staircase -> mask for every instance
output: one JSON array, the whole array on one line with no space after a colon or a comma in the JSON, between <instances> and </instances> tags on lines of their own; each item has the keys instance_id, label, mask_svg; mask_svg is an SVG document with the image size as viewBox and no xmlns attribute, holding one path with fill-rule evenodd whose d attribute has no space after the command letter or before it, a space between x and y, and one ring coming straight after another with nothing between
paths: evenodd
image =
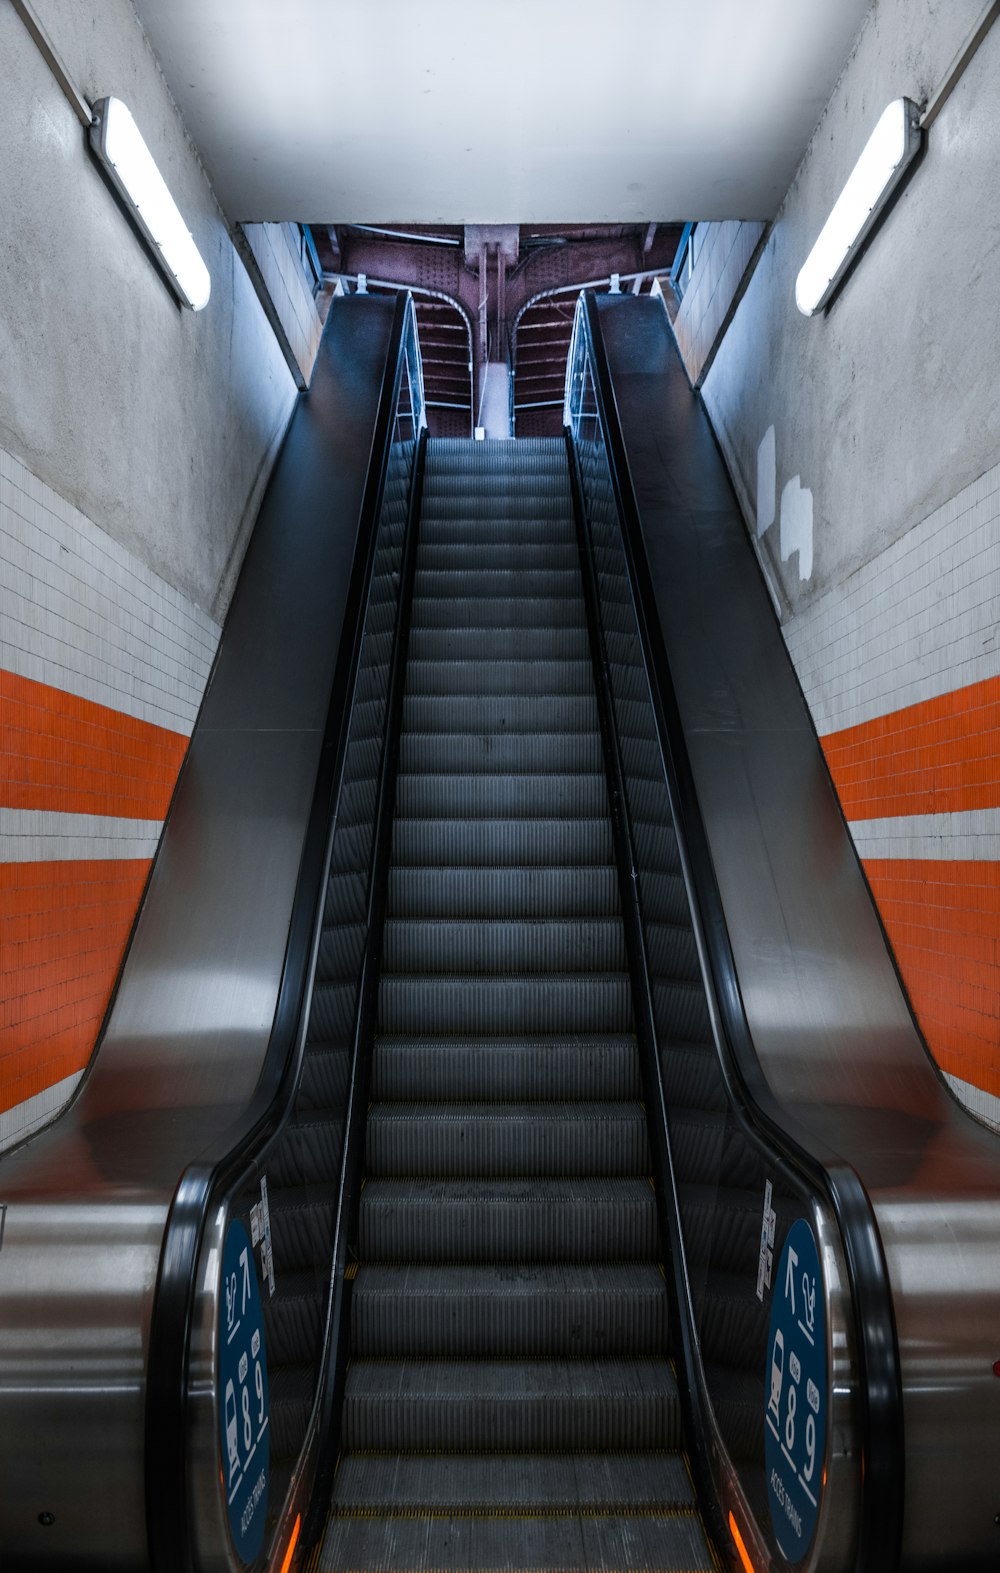
<instances>
[{"instance_id":1,"label":"staircase","mask_svg":"<svg viewBox=\"0 0 1000 1573\"><path fill-rule=\"evenodd\" d=\"M666 1304L598 720L565 449L561 439L487 443L435 440L428 447L405 696L366 1159L339 1468L319 1569L713 1569L685 1465L677 1388L667 1349Z\"/></svg>"}]
</instances>

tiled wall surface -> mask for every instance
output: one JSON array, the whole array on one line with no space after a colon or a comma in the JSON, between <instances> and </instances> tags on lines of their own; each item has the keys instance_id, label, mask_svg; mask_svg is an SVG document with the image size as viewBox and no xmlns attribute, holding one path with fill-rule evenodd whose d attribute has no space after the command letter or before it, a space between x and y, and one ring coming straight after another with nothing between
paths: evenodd
<instances>
[{"instance_id":1,"label":"tiled wall surface","mask_svg":"<svg viewBox=\"0 0 1000 1573\"><path fill-rule=\"evenodd\" d=\"M746 273L765 228L761 222L727 221L700 224L696 233L699 249L690 282L684 293L673 325L679 348L692 384L698 386L706 372L725 325L737 303Z\"/></svg>"},{"instance_id":2,"label":"tiled wall surface","mask_svg":"<svg viewBox=\"0 0 1000 1573\"><path fill-rule=\"evenodd\" d=\"M293 356L306 384L310 379L322 332L322 322L300 260L297 225L288 223L249 223L242 226L243 233L260 273L262 282Z\"/></svg>"},{"instance_id":3,"label":"tiled wall surface","mask_svg":"<svg viewBox=\"0 0 1000 1573\"><path fill-rule=\"evenodd\" d=\"M45 1123L70 1096L90 1055L111 992L221 632L209 618L0 448L0 1063L0 1149Z\"/></svg>"},{"instance_id":4,"label":"tiled wall surface","mask_svg":"<svg viewBox=\"0 0 1000 1573\"><path fill-rule=\"evenodd\" d=\"M963 1100L981 1116L1000 1126L1000 624L1000 469L997 465L784 625L786 638L821 738L828 764L922 1030L936 1059Z\"/></svg>"}]
</instances>

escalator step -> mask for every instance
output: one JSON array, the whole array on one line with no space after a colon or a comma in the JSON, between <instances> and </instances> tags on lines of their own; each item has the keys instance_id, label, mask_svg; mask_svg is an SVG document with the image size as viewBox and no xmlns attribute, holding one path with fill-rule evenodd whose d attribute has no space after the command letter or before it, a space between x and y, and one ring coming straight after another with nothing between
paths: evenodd
<instances>
[{"instance_id":1,"label":"escalator step","mask_svg":"<svg viewBox=\"0 0 1000 1573\"><path fill-rule=\"evenodd\" d=\"M367 1126L367 1169L371 1176L522 1176L631 1175L648 1173L649 1159L645 1114L640 1104L374 1104Z\"/></svg>"},{"instance_id":2,"label":"escalator step","mask_svg":"<svg viewBox=\"0 0 1000 1573\"><path fill-rule=\"evenodd\" d=\"M383 1034L428 1033L454 1035L591 1032L623 1033L632 1029L631 991L627 973L582 977L575 975L480 977L443 974L433 977L383 973L379 981L377 1030ZM314 1011L321 1011L325 987L317 990Z\"/></svg>"},{"instance_id":3,"label":"escalator step","mask_svg":"<svg viewBox=\"0 0 1000 1573\"><path fill-rule=\"evenodd\" d=\"M618 910L619 894L616 870L612 866L513 868L442 867L396 867L389 868L388 905L392 916L530 918L603 916Z\"/></svg>"},{"instance_id":4,"label":"escalator step","mask_svg":"<svg viewBox=\"0 0 1000 1573\"><path fill-rule=\"evenodd\" d=\"M452 519L468 521L471 530L483 528L490 521L543 516L548 521L562 521L572 529L573 517L566 486L552 483L550 497L541 497L533 485L522 490L495 486L474 491L466 486L457 488L452 496L442 492L435 496L433 485L429 490L422 508L422 519L430 520Z\"/></svg>"},{"instance_id":5,"label":"escalator step","mask_svg":"<svg viewBox=\"0 0 1000 1573\"><path fill-rule=\"evenodd\" d=\"M536 1449L545 1451L677 1448L683 1445L678 1392L671 1369L664 1359L641 1360L517 1361L353 1361L347 1372L341 1436L344 1451L521 1451Z\"/></svg>"},{"instance_id":6,"label":"escalator step","mask_svg":"<svg viewBox=\"0 0 1000 1573\"><path fill-rule=\"evenodd\" d=\"M296 1108L299 1113L308 1113L317 1109L343 1107L346 1103L351 1071L351 1049L348 1043L327 1043L310 1041L303 1058Z\"/></svg>"},{"instance_id":7,"label":"escalator step","mask_svg":"<svg viewBox=\"0 0 1000 1573\"><path fill-rule=\"evenodd\" d=\"M362 1568L375 1573L431 1573L466 1573L470 1569L510 1570L529 1569L537 1573L590 1573L596 1569L628 1569L630 1573L662 1573L673 1568L689 1573L712 1573L717 1566L696 1513L670 1512L637 1516L611 1510L607 1514L482 1516L332 1516L316 1573L341 1573Z\"/></svg>"},{"instance_id":8,"label":"escalator step","mask_svg":"<svg viewBox=\"0 0 1000 1573\"><path fill-rule=\"evenodd\" d=\"M593 677L589 660L562 660L534 661L513 659L495 660L470 658L465 660L447 659L410 660L407 674L407 693L412 696L471 696L537 697L548 699L565 695L593 695Z\"/></svg>"},{"instance_id":9,"label":"escalator step","mask_svg":"<svg viewBox=\"0 0 1000 1573\"><path fill-rule=\"evenodd\" d=\"M706 1360L705 1374L714 1412L731 1457L735 1460L764 1461L764 1426L760 1371L764 1366L750 1370ZM766 1513L761 1520L766 1523Z\"/></svg>"},{"instance_id":10,"label":"escalator step","mask_svg":"<svg viewBox=\"0 0 1000 1573\"><path fill-rule=\"evenodd\" d=\"M657 1265L607 1266L382 1266L368 1264L360 1268L351 1299L352 1359L375 1359L387 1357L474 1358L647 1357L665 1354L667 1341L666 1285Z\"/></svg>"},{"instance_id":11,"label":"escalator step","mask_svg":"<svg viewBox=\"0 0 1000 1573\"><path fill-rule=\"evenodd\" d=\"M728 1106L728 1099L716 1048L713 1042L693 1043L661 1042L660 1049L661 1076L668 1107L685 1107L724 1112Z\"/></svg>"},{"instance_id":12,"label":"escalator step","mask_svg":"<svg viewBox=\"0 0 1000 1573\"><path fill-rule=\"evenodd\" d=\"M523 1515L415 1516L331 1516L317 1573L333 1573L365 1567L368 1573L395 1573L400 1570L465 1573L471 1568L498 1570L533 1570L537 1573L593 1573L594 1568L626 1568L631 1573L662 1573L676 1567L687 1573L710 1573L717 1567L694 1509L686 1513L583 1513L579 1516L527 1513Z\"/></svg>"},{"instance_id":13,"label":"escalator step","mask_svg":"<svg viewBox=\"0 0 1000 1573\"><path fill-rule=\"evenodd\" d=\"M385 924L382 963L386 972L426 973L623 972L627 965L622 919L612 918L492 920L391 919Z\"/></svg>"},{"instance_id":14,"label":"escalator step","mask_svg":"<svg viewBox=\"0 0 1000 1573\"><path fill-rule=\"evenodd\" d=\"M339 1189L338 1183L308 1187L269 1188L269 1207L273 1256L276 1278L313 1269L316 1265L325 1266L329 1260L333 1231L334 1212Z\"/></svg>"},{"instance_id":15,"label":"escalator step","mask_svg":"<svg viewBox=\"0 0 1000 1573\"><path fill-rule=\"evenodd\" d=\"M693 1296L699 1339L705 1360L759 1373L765 1369L770 1307L757 1300L754 1290L754 1275L727 1272L713 1266L705 1282L695 1288Z\"/></svg>"},{"instance_id":16,"label":"escalator step","mask_svg":"<svg viewBox=\"0 0 1000 1573\"><path fill-rule=\"evenodd\" d=\"M565 501L568 490L568 467L563 453L562 463L536 463L520 472L511 470L504 460L479 467L476 471L463 473L459 471L442 472L435 465L429 468L425 477L424 501L431 507L439 500L457 497L470 500L477 509L485 491L483 469L490 478L489 495L494 500L498 497L522 499L529 502L555 499L561 503Z\"/></svg>"},{"instance_id":17,"label":"escalator step","mask_svg":"<svg viewBox=\"0 0 1000 1573\"><path fill-rule=\"evenodd\" d=\"M678 981L701 983L701 972L694 933L690 926L648 922L645 926L647 952L651 974L655 978L669 977Z\"/></svg>"},{"instance_id":18,"label":"escalator step","mask_svg":"<svg viewBox=\"0 0 1000 1573\"><path fill-rule=\"evenodd\" d=\"M640 871L638 881L643 911L648 922L674 923L679 925L690 922L690 914L684 880L680 873L651 873Z\"/></svg>"},{"instance_id":19,"label":"escalator step","mask_svg":"<svg viewBox=\"0 0 1000 1573\"><path fill-rule=\"evenodd\" d=\"M326 1279L322 1274L310 1272L284 1274L280 1294L264 1300L267 1356L271 1372L285 1366L308 1366L318 1355L322 1320L326 1310Z\"/></svg>"},{"instance_id":20,"label":"escalator step","mask_svg":"<svg viewBox=\"0 0 1000 1573\"><path fill-rule=\"evenodd\" d=\"M703 985L699 982L654 979L652 992L655 1021L661 1039L678 1039L690 1041L704 1040L709 1041L711 1037L711 1025Z\"/></svg>"},{"instance_id":21,"label":"escalator step","mask_svg":"<svg viewBox=\"0 0 1000 1573\"><path fill-rule=\"evenodd\" d=\"M417 628L536 628L586 628L585 610L580 597L569 595L549 596L535 595L518 597L515 591L507 596L495 596L482 599L472 592L460 597L455 594L431 596L424 594L412 607L411 626Z\"/></svg>"},{"instance_id":22,"label":"escalator step","mask_svg":"<svg viewBox=\"0 0 1000 1573\"><path fill-rule=\"evenodd\" d=\"M565 865L584 867L611 864L612 842L608 820L524 819L499 820L412 818L396 818L392 838L392 862L397 865L436 868L472 867L480 869L546 867Z\"/></svg>"},{"instance_id":23,"label":"escalator step","mask_svg":"<svg viewBox=\"0 0 1000 1573\"><path fill-rule=\"evenodd\" d=\"M329 1108L311 1111L297 1110L295 1118L284 1130L268 1154L267 1171L269 1184L282 1188L298 1184L303 1185L323 1184L331 1182L339 1177L343 1142L343 1108Z\"/></svg>"},{"instance_id":24,"label":"escalator step","mask_svg":"<svg viewBox=\"0 0 1000 1573\"><path fill-rule=\"evenodd\" d=\"M488 530L480 531L466 518L444 517L421 520L421 547L442 547L475 545L485 540L502 545L521 546L536 546L551 543L572 544L577 551L573 521L565 515L556 520L528 515L528 516L490 519Z\"/></svg>"},{"instance_id":25,"label":"escalator step","mask_svg":"<svg viewBox=\"0 0 1000 1573\"><path fill-rule=\"evenodd\" d=\"M395 1509L399 1514L416 1509L472 1511L505 1508L513 1513L547 1511L675 1510L694 1506L694 1491L682 1459L671 1454L634 1452L629 1454L486 1454L433 1458L420 1454L384 1454L352 1455L341 1461L336 1482L336 1507L341 1512Z\"/></svg>"},{"instance_id":26,"label":"escalator step","mask_svg":"<svg viewBox=\"0 0 1000 1573\"><path fill-rule=\"evenodd\" d=\"M589 660L589 643L586 628L488 628L412 628L408 647L410 660L432 660L436 659L498 661L513 660L534 661Z\"/></svg>"},{"instance_id":27,"label":"escalator step","mask_svg":"<svg viewBox=\"0 0 1000 1573\"><path fill-rule=\"evenodd\" d=\"M609 1177L601 1179L466 1179L426 1180L416 1187L407 1180L368 1179L362 1192L359 1213L359 1255L365 1261L484 1262L580 1262L650 1260L657 1254L658 1226L654 1192L646 1179Z\"/></svg>"},{"instance_id":28,"label":"escalator step","mask_svg":"<svg viewBox=\"0 0 1000 1573\"><path fill-rule=\"evenodd\" d=\"M496 568L483 571L465 568L445 569L422 568L418 563L415 574L414 603L437 598L461 602L475 595L480 606L492 599L507 607L510 602L525 599L532 601L543 598L579 600L580 568L538 568L529 577L519 571Z\"/></svg>"},{"instance_id":29,"label":"escalator step","mask_svg":"<svg viewBox=\"0 0 1000 1573\"><path fill-rule=\"evenodd\" d=\"M684 1233L686 1259L694 1277L697 1269L710 1263L731 1274L744 1274L756 1278L760 1244L760 1229L763 1206L763 1185L757 1190L721 1188L713 1184L701 1186L681 1182L678 1187Z\"/></svg>"},{"instance_id":30,"label":"escalator step","mask_svg":"<svg viewBox=\"0 0 1000 1573\"><path fill-rule=\"evenodd\" d=\"M626 1101L642 1096L637 1049L634 1037L623 1035L616 1037L537 1037L494 1039L380 1037L376 1042L371 1096L377 1100L476 1100L537 1100L574 1099Z\"/></svg>"},{"instance_id":31,"label":"escalator step","mask_svg":"<svg viewBox=\"0 0 1000 1573\"><path fill-rule=\"evenodd\" d=\"M268 1372L269 1427L271 1455L277 1459L294 1458L298 1453L305 1435L315 1393L316 1371L310 1363L292 1366L278 1366Z\"/></svg>"},{"instance_id":32,"label":"escalator step","mask_svg":"<svg viewBox=\"0 0 1000 1573\"><path fill-rule=\"evenodd\" d=\"M449 818L607 818L607 790L604 776L596 773L489 773L481 772L463 774L401 773L397 781L396 813L402 817Z\"/></svg>"},{"instance_id":33,"label":"escalator step","mask_svg":"<svg viewBox=\"0 0 1000 1573\"><path fill-rule=\"evenodd\" d=\"M422 695L407 692L403 707L403 727L405 731L482 734L509 732L592 733L599 731L598 703L592 693L566 696L500 695Z\"/></svg>"},{"instance_id":34,"label":"escalator step","mask_svg":"<svg viewBox=\"0 0 1000 1573\"><path fill-rule=\"evenodd\" d=\"M444 774L491 773L502 775L534 773L545 774L594 774L604 769L599 732L518 733L507 730L500 734L476 733L404 733L400 740L400 770L404 773L428 773L439 777Z\"/></svg>"},{"instance_id":35,"label":"escalator step","mask_svg":"<svg viewBox=\"0 0 1000 1573\"><path fill-rule=\"evenodd\" d=\"M527 543L497 541L491 531L479 537L466 536L463 540L442 543L422 540L418 556L418 569L430 571L472 570L477 573L496 571L532 575L540 570L579 570L579 552L570 526L556 538Z\"/></svg>"}]
</instances>

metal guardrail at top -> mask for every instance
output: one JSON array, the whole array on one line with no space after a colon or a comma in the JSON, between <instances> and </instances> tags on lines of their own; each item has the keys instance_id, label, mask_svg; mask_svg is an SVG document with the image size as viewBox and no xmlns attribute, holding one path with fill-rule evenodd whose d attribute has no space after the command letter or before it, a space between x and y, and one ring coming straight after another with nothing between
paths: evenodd
<instances>
[{"instance_id":1,"label":"metal guardrail at top","mask_svg":"<svg viewBox=\"0 0 1000 1573\"><path fill-rule=\"evenodd\" d=\"M443 291L429 287L395 282L363 274L336 273L324 275L325 279L343 289L349 284L362 287L364 292L369 288L409 294L427 299L438 300L454 308L464 324L468 351L468 367L470 394L468 406L470 413L470 437L473 431L475 412L475 401L473 381L473 327L468 313L461 301ZM466 405L431 398L425 400L424 409L465 409ZM423 373L421 361L421 378Z\"/></svg>"},{"instance_id":2,"label":"metal guardrail at top","mask_svg":"<svg viewBox=\"0 0 1000 1573\"><path fill-rule=\"evenodd\" d=\"M726 1129L735 1141L766 1155L775 1186L800 1197L829 1258L836 1298L828 1305L828 1322L841 1318L841 1332L831 1332L829 1355L833 1377L827 1434L826 1513L820 1506L815 1542L798 1561L811 1572L880 1573L897 1565L902 1533L903 1489L902 1387L891 1288L872 1204L854 1170L798 1125L771 1093L757 1061L743 1006L724 914L668 664L596 299L584 294L577 307L565 394L566 427L576 456L575 479L585 538L593 526L588 481L605 465L621 529L619 552L655 726L654 731L676 831L729 1110ZM619 745L616 770L625 866L623 894L633 893L635 909L627 919L640 954L632 978L659 1192L665 1197L674 1324L688 1379L682 1386L698 1481L720 1531L747 1549L758 1573L788 1565L766 1513L729 1457L712 1402L719 1379L708 1377L687 1269L671 1144L671 1120L663 1101L660 1051L670 1053L667 1043L657 1044L657 1017L644 938L644 875L634 836L649 813L646 780L638 782L639 824L633 821L628 769ZM601 677L606 709L614 711L614 662L605 652ZM636 714L636 695L630 688L623 696L626 717ZM766 1405L762 1367L759 1406L761 1432ZM598 575L591 541L591 595ZM611 573L605 544L600 575Z\"/></svg>"}]
</instances>

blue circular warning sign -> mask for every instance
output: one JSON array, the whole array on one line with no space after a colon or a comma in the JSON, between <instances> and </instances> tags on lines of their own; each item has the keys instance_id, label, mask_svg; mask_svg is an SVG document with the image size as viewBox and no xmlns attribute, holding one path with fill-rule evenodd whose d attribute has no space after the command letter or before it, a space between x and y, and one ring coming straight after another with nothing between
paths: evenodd
<instances>
[{"instance_id":1,"label":"blue circular warning sign","mask_svg":"<svg viewBox=\"0 0 1000 1573\"><path fill-rule=\"evenodd\" d=\"M823 1288L818 1252L812 1228L805 1219L797 1219L787 1235L774 1284L764 1385L765 1403L765 1453L770 1513L777 1546L790 1563L800 1563L809 1551L815 1531L825 1471L826 1423L829 1384Z\"/></svg>"},{"instance_id":2,"label":"blue circular warning sign","mask_svg":"<svg viewBox=\"0 0 1000 1573\"><path fill-rule=\"evenodd\" d=\"M219 1319L219 1374L218 1403L223 1484L226 1494L231 1535L237 1552L246 1564L252 1563L261 1550L266 1520L269 1476L269 1418L267 1369L261 1302L251 1241L241 1222L235 1218L229 1223L224 1244Z\"/></svg>"}]
</instances>

